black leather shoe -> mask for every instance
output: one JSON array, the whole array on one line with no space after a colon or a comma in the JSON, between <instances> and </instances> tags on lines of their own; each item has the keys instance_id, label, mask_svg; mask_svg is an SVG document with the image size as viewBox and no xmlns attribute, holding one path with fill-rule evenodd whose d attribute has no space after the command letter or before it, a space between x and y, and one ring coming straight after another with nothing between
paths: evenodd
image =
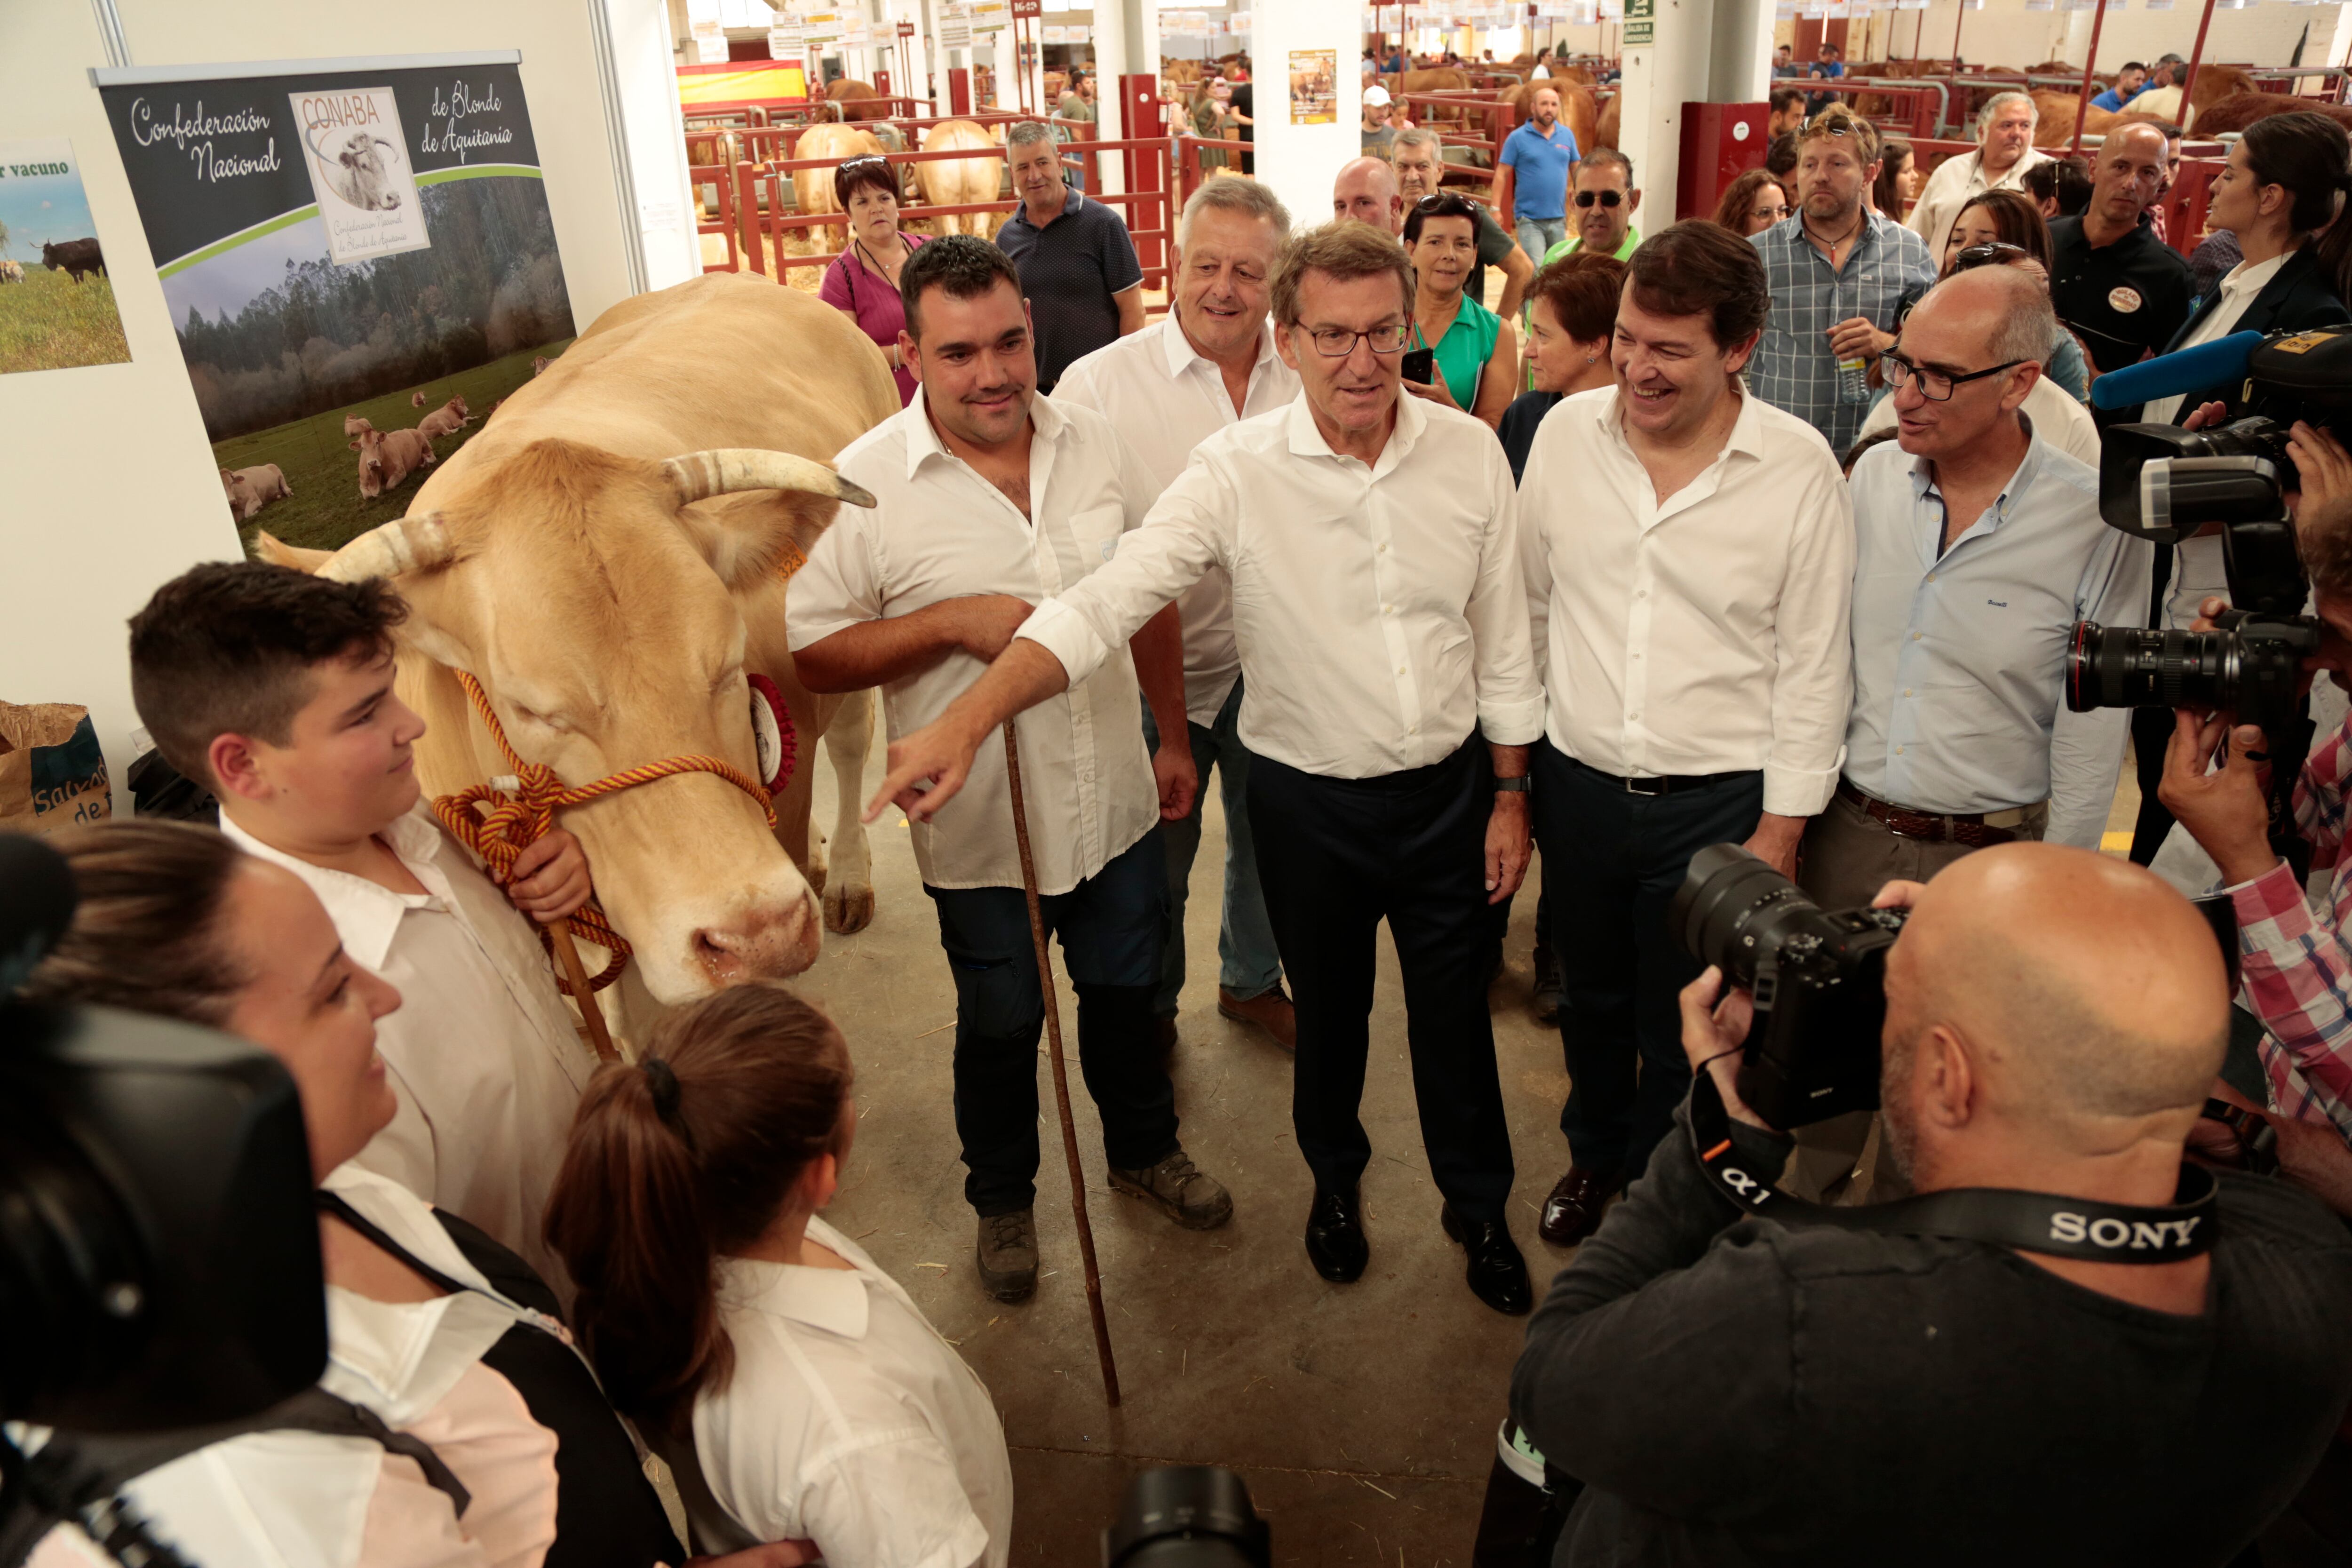
<instances>
[{"instance_id":1,"label":"black leather shoe","mask_svg":"<svg viewBox=\"0 0 2352 1568\"><path fill-rule=\"evenodd\" d=\"M1601 1223L1607 1201L1617 1185L1601 1172L1573 1165L1555 1185L1543 1205L1538 1230L1542 1239L1552 1246L1573 1247L1592 1235Z\"/></svg>"},{"instance_id":2,"label":"black leather shoe","mask_svg":"<svg viewBox=\"0 0 2352 1568\"><path fill-rule=\"evenodd\" d=\"M1356 1195L1318 1191L1311 1207L1304 1236L1312 1264L1322 1278L1332 1282L1352 1282L1360 1278L1369 1259L1369 1248L1362 1226Z\"/></svg>"},{"instance_id":3,"label":"black leather shoe","mask_svg":"<svg viewBox=\"0 0 2352 1568\"><path fill-rule=\"evenodd\" d=\"M1467 1282L1472 1290L1485 1304L1507 1315L1524 1315L1532 1309L1532 1289L1522 1256L1504 1225L1495 1222L1473 1222L1463 1219L1447 1205L1442 1208L1442 1223L1448 1237L1464 1247L1467 1255Z\"/></svg>"}]
</instances>

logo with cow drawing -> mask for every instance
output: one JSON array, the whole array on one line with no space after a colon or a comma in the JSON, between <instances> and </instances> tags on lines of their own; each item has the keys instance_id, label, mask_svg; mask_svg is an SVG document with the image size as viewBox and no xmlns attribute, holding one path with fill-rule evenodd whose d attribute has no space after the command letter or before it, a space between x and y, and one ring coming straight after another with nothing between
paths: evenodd
<instances>
[{"instance_id":1,"label":"logo with cow drawing","mask_svg":"<svg viewBox=\"0 0 2352 1568\"><path fill-rule=\"evenodd\" d=\"M429 247L430 242L392 87L297 91L289 95L296 125L334 262L345 264Z\"/></svg>"}]
</instances>

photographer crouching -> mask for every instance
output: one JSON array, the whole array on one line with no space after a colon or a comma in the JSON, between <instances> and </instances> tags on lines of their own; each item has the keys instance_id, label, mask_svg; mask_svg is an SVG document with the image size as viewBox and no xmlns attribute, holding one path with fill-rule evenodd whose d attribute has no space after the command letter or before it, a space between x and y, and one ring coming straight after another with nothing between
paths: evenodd
<instances>
[{"instance_id":1,"label":"photographer crouching","mask_svg":"<svg viewBox=\"0 0 2352 1568\"><path fill-rule=\"evenodd\" d=\"M1801 988L1827 999L1791 1057L1780 1022L1750 1037L1755 1004L1713 966L1682 994L1684 1039L1696 1081L1643 1178L1560 1276L1535 1317L1512 1384L1513 1418L1548 1461L1556 1500L1577 1492L1555 1563L2225 1563L2295 1495L2352 1397L2352 1346L2338 1323L2352 1280L2352 1237L2307 1196L2278 1183L2183 1166L2184 1143L2223 1058L2229 995L2221 951L2193 907L2148 872L2075 848L2021 843L1985 849L1948 868L1929 886L1894 882L1878 898L1893 913L1821 914L1790 889L1748 888L1744 908L1677 921L1787 1010ZM1918 1197L1877 1208L1817 1210L1770 1190L1792 1143L1748 1103L1770 1103L1790 1124L1868 1098L1874 1080L1895 1160ZM1828 965L1827 986L1796 973Z\"/></svg>"}]
</instances>

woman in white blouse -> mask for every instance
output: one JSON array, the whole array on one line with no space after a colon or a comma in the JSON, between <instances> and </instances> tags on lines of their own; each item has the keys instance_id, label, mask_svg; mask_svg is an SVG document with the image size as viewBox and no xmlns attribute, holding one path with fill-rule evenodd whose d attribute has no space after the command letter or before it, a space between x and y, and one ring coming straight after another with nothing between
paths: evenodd
<instances>
[{"instance_id":1,"label":"woman in white blouse","mask_svg":"<svg viewBox=\"0 0 2352 1568\"><path fill-rule=\"evenodd\" d=\"M848 1052L837 1029L815 1008L782 990L744 986L666 1016L639 1064L605 1067L589 1087L549 1212L549 1234L579 1288L574 1319L609 1393L672 1465L701 1552L796 1542L834 1568L1000 1568L1009 1557L1013 1485L1002 1428L987 1390L893 1279L817 1214L832 1198L856 1126Z\"/></svg>"}]
</instances>

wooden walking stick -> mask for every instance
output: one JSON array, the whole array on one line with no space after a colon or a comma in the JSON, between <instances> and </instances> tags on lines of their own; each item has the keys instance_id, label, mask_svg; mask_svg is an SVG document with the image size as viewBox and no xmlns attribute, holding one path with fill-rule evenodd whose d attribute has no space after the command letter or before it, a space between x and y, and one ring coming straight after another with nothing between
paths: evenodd
<instances>
[{"instance_id":1,"label":"wooden walking stick","mask_svg":"<svg viewBox=\"0 0 2352 1568\"><path fill-rule=\"evenodd\" d=\"M1015 722L1008 720L1003 728L1008 778L1024 892L1045 1011L1053 1079L1070 1184L1072 1205L1081 1252L1086 1289L1108 1404L1115 1408L1120 1405L1120 1391L1108 1331L1096 1254L1084 1193L1084 1179L1067 1085L1056 986L1049 955L1023 794Z\"/></svg>"}]
</instances>

